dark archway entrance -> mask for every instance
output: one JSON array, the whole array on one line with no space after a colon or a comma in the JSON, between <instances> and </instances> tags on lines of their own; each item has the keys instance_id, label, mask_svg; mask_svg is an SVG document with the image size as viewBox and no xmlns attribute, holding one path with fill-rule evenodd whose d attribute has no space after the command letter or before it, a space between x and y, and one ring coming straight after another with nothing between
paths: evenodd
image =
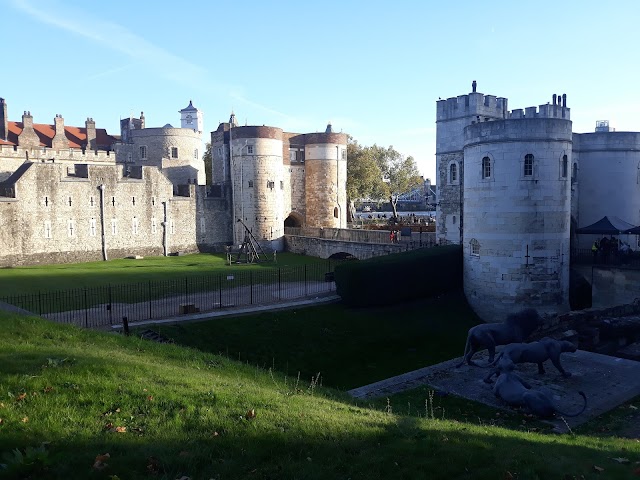
<instances>
[{"instance_id":1,"label":"dark archway entrance","mask_svg":"<svg viewBox=\"0 0 640 480\"><path fill-rule=\"evenodd\" d=\"M339 252L332 254L329 258L329 259L334 260L357 260L359 259L350 253L346 252Z\"/></svg>"},{"instance_id":2,"label":"dark archway entrance","mask_svg":"<svg viewBox=\"0 0 640 480\"><path fill-rule=\"evenodd\" d=\"M284 227L293 227L298 228L302 227L302 217L298 214L293 212L285 219L284 223Z\"/></svg>"}]
</instances>

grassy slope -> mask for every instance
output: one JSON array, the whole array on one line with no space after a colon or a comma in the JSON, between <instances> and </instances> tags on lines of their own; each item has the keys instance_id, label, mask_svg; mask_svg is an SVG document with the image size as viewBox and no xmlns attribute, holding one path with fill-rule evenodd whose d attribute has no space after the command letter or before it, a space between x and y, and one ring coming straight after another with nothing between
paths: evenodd
<instances>
[{"instance_id":1,"label":"grassy slope","mask_svg":"<svg viewBox=\"0 0 640 480\"><path fill-rule=\"evenodd\" d=\"M146 283L150 280L163 280L216 274L221 273L227 274L235 270L244 271L278 267L293 266L321 262L318 258L286 253L280 253L277 258L277 263L268 262L250 265L225 265L226 258L224 254L196 254L177 257L150 257L139 260L125 259L118 259L105 262L93 262L73 264L61 264L0 269L0 296L16 295L57 290L65 290L82 287L90 287L114 284Z\"/></svg>"},{"instance_id":2,"label":"grassy slope","mask_svg":"<svg viewBox=\"0 0 640 480\"><path fill-rule=\"evenodd\" d=\"M515 478L561 478L566 474L603 479L592 470L594 464L604 468L608 478L624 478L630 474L640 453L638 442L577 436L551 436L447 420L429 420L413 416L392 414L356 406L343 393L322 388L310 389L308 383L295 386L294 381L208 353L175 346L164 345L5 315L0 343L0 451L5 452L50 442L45 460L11 465L13 478L106 479L115 474L121 479L149 478L150 469L160 472L151 478L175 479L185 474L195 479L289 478L316 479L460 478L477 479L511 478L505 472L511 472ZM109 452L108 467L101 471L91 470L96 456ZM618 464L610 458L629 457L631 465ZM257 418L247 421L245 411L254 408ZM109 428L126 427L126 433L109 432Z\"/></svg>"}]
</instances>

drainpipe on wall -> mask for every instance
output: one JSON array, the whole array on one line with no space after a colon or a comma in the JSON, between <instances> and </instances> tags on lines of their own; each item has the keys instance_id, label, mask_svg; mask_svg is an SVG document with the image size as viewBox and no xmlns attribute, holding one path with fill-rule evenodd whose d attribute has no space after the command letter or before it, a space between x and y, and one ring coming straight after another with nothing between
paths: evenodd
<instances>
[{"instance_id":1,"label":"drainpipe on wall","mask_svg":"<svg viewBox=\"0 0 640 480\"><path fill-rule=\"evenodd\" d=\"M163 230L163 254L166 258L168 255L168 206L166 201L162 202L163 206L164 216L162 224Z\"/></svg>"},{"instance_id":2,"label":"drainpipe on wall","mask_svg":"<svg viewBox=\"0 0 640 480\"><path fill-rule=\"evenodd\" d=\"M100 201L101 223L101 236L102 250L103 260L106 261L108 260L107 251L105 225L105 217L104 194L104 189L105 187L103 183L97 187L100 191Z\"/></svg>"}]
</instances>

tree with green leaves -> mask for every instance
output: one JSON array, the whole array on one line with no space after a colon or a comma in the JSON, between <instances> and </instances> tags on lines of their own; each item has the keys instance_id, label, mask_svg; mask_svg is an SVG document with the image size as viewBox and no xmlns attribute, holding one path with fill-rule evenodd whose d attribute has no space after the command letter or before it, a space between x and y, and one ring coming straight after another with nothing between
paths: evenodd
<instances>
[{"instance_id":1,"label":"tree with green leaves","mask_svg":"<svg viewBox=\"0 0 640 480\"><path fill-rule=\"evenodd\" d=\"M205 169L206 185L212 185L212 158L211 143L206 141L205 151L203 157L204 165Z\"/></svg>"},{"instance_id":2,"label":"tree with green leaves","mask_svg":"<svg viewBox=\"0 0 640 480\"><path fill-rule=\"evenodd\" d=\"M405 157L390 146L386 148L375 145L366 147L359 145L357 141L349 136L347 156L347 195L351 203L363 198L380 199L388 199L392 207L394 218L397 218L397 204L399 195L407 192L422 185L423 180L419 173L416 162L411 156Z\"/></svg>"}]
</instances>

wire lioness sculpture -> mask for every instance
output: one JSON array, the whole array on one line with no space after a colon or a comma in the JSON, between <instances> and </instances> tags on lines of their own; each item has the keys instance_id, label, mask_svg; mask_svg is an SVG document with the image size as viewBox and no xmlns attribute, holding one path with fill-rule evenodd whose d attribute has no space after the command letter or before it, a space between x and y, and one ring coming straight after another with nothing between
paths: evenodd
<instances>
[{"instance_id":1,"label":"wire lioness sculpture","mask_svg":"<svg viewBox=\"0 0 640 480\"><path fill-rule=\"evenodd\" d=\"M561 353L568 352L574 353L578 348L572 343L565 340L557 340L549 337L545 337L538 341L529 343L515 343L509 344L500 351L493 362L488 365L494 369L483 379L487 383L491 383L491 378L505 368L506 364L535 363L538 365L538 374L545 374L543 363L550 359L552 363L565 378L571 377L571 373L566 371L561 364L560 357Z\"/></svg>"},{"instance_id":2,"label":"wire lioness sculpture","mask_svg":"<svg viewBox=\"0 0 640 480\"><path fill-rule=\"evenodd\" d=\"M513 372L514 367L514 363L506 363L500 370L498 378L493 388L494 395L510 406L517 407L523 407L527 409L532 413L540 417L545 418L551 417L557 414L568 417L574 417L579 415L584 412L587 406L587 399L585 394L581 391L577 392L584 398L584 403L581 409L576 412L565 412L559 409L553 400L550 394L542 390L534 389L525 381Z\"/></svg>"},{"instance_id":3,"label":"wire lioness sculpture","mask_svg":"<svg viewBox=\"0 0 640 480\"><path fill-rule=\"evenodd\" d=\"M489 353L489 363L493 363L495 356L495 347L499 345L505 345L511 343L520 343L525 341L542 323L542 319L536 310L532 308L528 308L508 316L505 322L501 323L490 323L478 325L473 327L469 330L462 360L455 368L462 366L465 362L469 365L478 366L472 359L473 355L477 352L481 350L487 349Z\"/></svg>"}]
</instances>

